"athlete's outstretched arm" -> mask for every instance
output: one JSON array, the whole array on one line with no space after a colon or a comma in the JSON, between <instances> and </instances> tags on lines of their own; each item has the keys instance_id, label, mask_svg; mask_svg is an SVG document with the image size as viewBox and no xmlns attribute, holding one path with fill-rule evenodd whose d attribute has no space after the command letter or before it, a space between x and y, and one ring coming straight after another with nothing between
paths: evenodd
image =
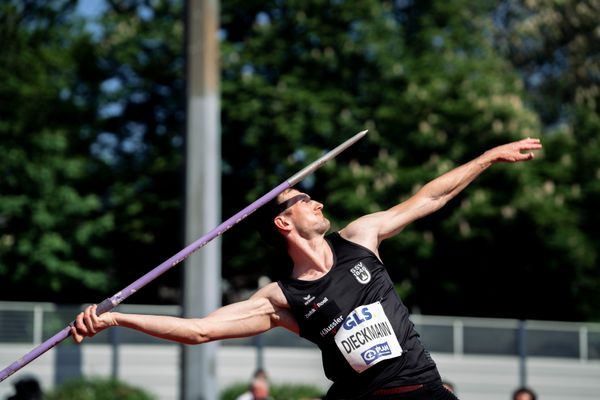
<instances>
[{"instance_id":1,"label":"athlete's outstretched arm","mask_svg":"<svg viewBox=\"0 0 600 400\"><path fill-rule=\"evenodd\" d=\"M387 210L367 215L358 219L350 224L340 232L345 238L361 244L375 251L381 241L394 235L402 230L407 224L432 213L444 206L449 200L453 198L472 182L484 171L492 165L499 162L516 162L532 160L534 156L533 150L541 149L542 145L539 139L528 138L492 148L473 160L454 169L436 178L425 185L414 195L407 200Z\"/></svg>"},{"instance_id":2,"label":"athlete's outstretched arm","mask_svg":"<svg viewBox=\"0 0 600 400\"><path fill-rule=\"evenodd\" d=\"M115 326L121 326L129 328L163 339L186 344L199 344L221 339L252 336L267 331L279 325L297 333L298 327L289 310L281 289L275 283L271 283L255 293L250 299L222 307L203 318L183 318L168 316L137 314L127 314L116 312L108 312L96 317L96 305L89 306L77 316L71 331L74 341L80 343L86 336L90 337L107 328Z\"/></svg>"}]
</instances>

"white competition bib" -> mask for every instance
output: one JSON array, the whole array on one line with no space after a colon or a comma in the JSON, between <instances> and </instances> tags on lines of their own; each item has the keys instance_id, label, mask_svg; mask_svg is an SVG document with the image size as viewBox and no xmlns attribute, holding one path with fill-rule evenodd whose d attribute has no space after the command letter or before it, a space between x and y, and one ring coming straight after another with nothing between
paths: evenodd
<instances>
[{"instance_id":1,"label":"white competition bib","mask_svg":"<svg viewBox=\"0 0 600 400\"><path fill-rule=\"evenodd\" d=\"M385 313L381 304L378 302L358 307L347 316L335 336L335 341L339 349L354 370L360 373L381 361L401 356L402 350L391 324Z\"/></svg>"}]
</instances>

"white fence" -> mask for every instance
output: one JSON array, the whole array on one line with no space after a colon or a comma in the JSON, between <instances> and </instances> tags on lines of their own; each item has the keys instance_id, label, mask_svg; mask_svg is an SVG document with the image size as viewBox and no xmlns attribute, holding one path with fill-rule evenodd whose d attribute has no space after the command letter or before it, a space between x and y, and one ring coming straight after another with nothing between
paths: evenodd
<instances>
[{"instance_id":1,"label":"white fence","mask_svg":"<svg viewBox=\"0 0 600 400\"><path fill-rule=\"evenodd\" d=\"M455 383L461 400L508 400L512 390L524 381L536 389L542 400L596 400L600 398L600 324L442 317L416 315L411 318L422 335L422 340L431 351L443 377ZM47 390L72 375L113 376L154 393L161 400L179 400L181 347L120 328L102 333L82 346L75 346L68 340L22 369L0 385L0 400L12 394L12 383L26 375L34 375ZM282 330L275 330L260 337L261 346L257 347L254 339L223 341L217 354L217 376L219 388L223 389L233 383L246 382L258 364L263 365L274 383L309 383L326 390L330 383L323 375L319 352L309 343ZM4 368L65 326L77 312L78 308L58 307L51 304L0 303L0 368ZM121 305L120 311L178 315L179 307L166 307Z\"/></svg>"}]
</instances>

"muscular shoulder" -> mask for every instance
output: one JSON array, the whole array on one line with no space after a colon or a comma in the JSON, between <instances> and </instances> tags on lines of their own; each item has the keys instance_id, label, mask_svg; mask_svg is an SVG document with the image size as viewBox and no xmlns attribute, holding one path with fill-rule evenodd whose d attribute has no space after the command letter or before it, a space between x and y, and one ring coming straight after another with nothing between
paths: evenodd
<instances>
[{"instance_id":1,"label":"muscular shoulder","mask_svg":"<svg viewBox=\"0 0 600 400\"><path fill-rule=\"evenodd\" d=\"M358 244L371 250L376 254L378 254L379 241L378 228L378 214L370 214L357 219L349 224L338 232L342 237L347 240Z\"/></svg>"}]
</instances>

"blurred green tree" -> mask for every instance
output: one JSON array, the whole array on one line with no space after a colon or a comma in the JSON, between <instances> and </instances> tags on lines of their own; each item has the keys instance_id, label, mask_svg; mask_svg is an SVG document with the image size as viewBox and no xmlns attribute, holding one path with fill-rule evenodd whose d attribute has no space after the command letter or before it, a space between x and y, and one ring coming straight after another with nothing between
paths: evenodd
<instances>
[{"instance_id":1,"label":"blurred green tree","mask_svg":"<svg viewBox=\"0 0 600 400\"><path fill-rule=\"evenodd\" d=\"M600 169L600 142L598 132L600 97L600 63L598 42L600 19L600 2L596 0L588 1L571 1L538 0L534 1L503 1L497 10L495 35L497 46L503 55L515 66L522 76L528 93L528 100L542 120L547 150L546 162L540 166L540 173L544 178L547 195L561 207L553 210L543 207L534 215L536 225L544 227L550 224L561 226L559 231L547 237L548 251L553 254L548 265L555 270L562 269L565 279L560 285L569 291L576 314L597 320L600 316L600 281L596 278L600 272L599 256L597 243L600 239L600 216L598 212Z\"/></svg>"},{"instance_id":2,"label":"blurred green tree","mask_svg":"<svg viewBox=\"0 0 600 400\"><path fill-rule=\"evenodd\" d=\"M42 300L60 302L98 302L138 278L181 248L182 137L181 126L184 119L183 76L182 4L178 1L154 2L153 7L141 2L103 2L103 8L83 19L74 1L25 1L3 3L1 36L3 41L1 75L2 116L0 126L3 178L0 184L0 213L3 232L0 241L0 271L3 296L7 299ZM136 297L137 302L176 302L179 275L171 273Z\"/></svg>"},{"instance_id":3,"label":"blurred green tree","mask_svg":"<svg viewBox=\"0 0 600 400\"><path fill-rule=\"evenodd\" d=\"M78 25L67 21L74 4L67 1L42 2L32 1L8 1L0 5L0 59L0 154L0 262L0 298L13 300L48 299L51 294L89 290L104 291L110 287L108 276L102 271L110 256L102 241L114 225L113 215L104 212L101 193L95 190L88 174L94 167L85 150L88 141L78 130L81 123L94 116L80 103L76 85L78 73L75 49L89 47L89 39Z\"/></svg>"},{"instance_id":4,"label":"blurred green tree","mask_svg":"<svg viewBox=\"0 0 600 400\"><path fill-rule=\"evenodd\" d=\"M115 228L109 235L109 244L113 262L110 266L111 275L120 289L125 287L183 248L183 195L184 171L183 156L185 111L183 2L170 0L147 2L105 1L105 7L94 19L94 56L90 61L99 71L101 82L82 77L82 82L95 90L89 102L93 104L96 116L89 128L95 136L90 155L102 162L102 168L89 178L95 180L105 193L106 207L114 217ZM180 272L171 270L134 295L129 301L145 303L179 303Z\"/></svg>"}]
</instances>

